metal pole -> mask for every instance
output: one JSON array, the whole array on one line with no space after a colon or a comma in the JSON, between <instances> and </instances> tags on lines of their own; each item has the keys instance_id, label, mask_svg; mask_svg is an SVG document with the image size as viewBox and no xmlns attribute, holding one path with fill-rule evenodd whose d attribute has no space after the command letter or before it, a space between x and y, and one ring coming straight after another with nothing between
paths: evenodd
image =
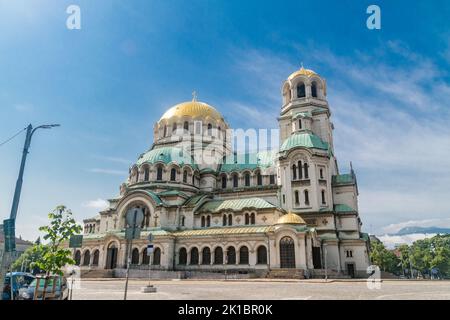
<instances>
[{"instance_id":1,"label":"metal pole","mask_svg":"<svg viewBox=\"0 0 450 320\"><path fill-rule=\"evenodd\" d=\"M327 283L328 278L327 265L327 246L328 245L324 244L324 252L325 262L324 260L325 266L325 280Z\"/></svg>"},{"instance_id":2,"label":"metal pole","mask_svg":"<svg viewBox=\"0 0 450 320\"><path fill-rule=\"evenodd\" d=\"M13 227L15 230L15 221L17 214L21 193L23 182L23 177L27 156L28 155L32 137L35 131L40 128L49 129L53 127L60 126L58 125L45 125L39 126L33 129L32 125L30 123L26 128L27 130L26 137L22 155L21 163L18 178L16 184L11 211L10 214L10 218L13 222ZM3 285L7 269L11 262L13 257L11 252L6 252L6 248L7 244L5 240L4 246L4 250L0 270L0 298L3 293ZM13 237L13 241L15 245L15 237Z\"/></svg>"},{"instance_id":3,"label":"metal pole","mask_svg":"<svg viewBox=\"0 0 450 320\"><path fill-rule=\"evenodd\" d=\"M127 257L127 263L126 280L124 296L124 300L128 299L127 298L128 285L129 277L129 272L131 260L130 253L131 255L132 245L132 238L133 240L136 227L137 211L135 211L134 214L133 222L132 229L133 227L131 240L129 240L129 245Z\"/></svg>"}]
</instances>

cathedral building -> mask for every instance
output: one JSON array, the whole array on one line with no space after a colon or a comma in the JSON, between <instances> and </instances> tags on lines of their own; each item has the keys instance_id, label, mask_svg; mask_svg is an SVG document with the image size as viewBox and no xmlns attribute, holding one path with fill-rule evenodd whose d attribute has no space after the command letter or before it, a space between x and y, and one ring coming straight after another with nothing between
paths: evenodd
<instances>
[{"instance_id":1,"label":"cathedral building","mask_svg":"<svg viewBox=\"0 0 450 320\"><path fill-rule=\"evenodd\" d=\"M178 104L168 109L154 126L154 141L149 150L142 154L131 167L127 181L120 186L120 195L109 200L109 207L94 218L84 220L83 247L74 251L75 261L85 269L124 269L130 256L132 269L150 268L161 271L220 272L267 276L283 273L298 277L323 277L326 268L330 276L363 277L369 264L369 240L366 234L361 232L361 222L358 212L358 185L353 169L348 173L340 173L335 155L330 108L327 101L327 85L325 80L315 72L302 67L287 78L281 86L282 103L278 120L280 133L280 147L275 150L266 150L244 154L234 152L229 125L217 109L196 99ZM139 239L134 239L130 248L126 239L126 213L139 208L144 214ZM148 234L153 235L154 253L147 255Z\"/></svg>"}]
</instances>

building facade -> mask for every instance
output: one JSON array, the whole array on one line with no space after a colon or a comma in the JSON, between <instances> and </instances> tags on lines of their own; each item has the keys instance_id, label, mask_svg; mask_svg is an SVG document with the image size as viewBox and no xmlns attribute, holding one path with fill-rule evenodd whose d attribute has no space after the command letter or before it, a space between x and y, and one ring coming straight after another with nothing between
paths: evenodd
<instances>
[{"instance_id":1,"label":"building facade","mask_svg":"<svg viewBox=\"0 0 450 320\"><path fill-rule=\"evenodd\" d=\"M74 252L76 262L84 268L113 269L125 267L130 256L132 266L136 268L149 266L153 269L164 270L253 273L262 276L277 270L290 270L308 275L320 276L325 269L338 275L364 276L369 263L369 239L361 230L361 222L358 212L358 189L354 170L344 174L339 171L333 145L333 125L330 119L331 113L327 100L327 86L325 80L313 71L302 67L288 77L282 86L282 104L279 117L280 149L241 154L233 153L231 128L220 113L213 107L196 99L176 105L166 111L154 127L154 141L149 150L141 155L130 169L127 181L120 186L120 196L109 200L109 207L94 218L85 220L83 247ZM130 250L125 237L127 211L139 209L144 213L140 239L133 240ZM154 236L154 253L147 256L147 238L150 233Z\"/></svg>"}]
</instances>

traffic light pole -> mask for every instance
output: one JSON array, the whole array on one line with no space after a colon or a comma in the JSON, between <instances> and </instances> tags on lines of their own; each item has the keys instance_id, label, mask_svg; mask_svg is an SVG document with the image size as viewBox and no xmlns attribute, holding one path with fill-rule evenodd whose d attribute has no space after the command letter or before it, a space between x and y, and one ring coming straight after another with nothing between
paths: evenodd
<instances>
[{"instance_id":1,"label":"traffic light pole","mask_svg":"<svg viewBox=\"0 0 450 320\"><path fill-rule=\"evenodd\" d=\"M4 225L4 237L5 235L4 247L0 270L0 298L3 294L4 280L8 269L12 261L13 253L15 250L15 224L21 193L23 181L23 177L27 156L28 155L32 137L34 133L37 129L50 129L60 125L44 125L33 128L30 123L27 127L27 131L18 178L16 184L12 207L9 220L5 220ZM8 229L5 227L8 226Z\"/></svg>"}]
</instances>

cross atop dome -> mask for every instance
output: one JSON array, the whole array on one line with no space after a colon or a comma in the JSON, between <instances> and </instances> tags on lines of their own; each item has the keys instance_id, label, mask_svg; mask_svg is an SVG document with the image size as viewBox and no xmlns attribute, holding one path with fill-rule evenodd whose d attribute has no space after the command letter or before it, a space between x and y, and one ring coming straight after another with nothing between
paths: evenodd
<instances>
[{"instance_id":1,"label":"cross atop dome","mask_svg":"<svg viewBox=\"0 0 450 320\"><path fill-rule=\"evenodd\" d=\"M192 101L194 101L192 102L197 101L197 92L194 90L192 93L192 98L193 96Z\"/></svg>"}]
</instances>

